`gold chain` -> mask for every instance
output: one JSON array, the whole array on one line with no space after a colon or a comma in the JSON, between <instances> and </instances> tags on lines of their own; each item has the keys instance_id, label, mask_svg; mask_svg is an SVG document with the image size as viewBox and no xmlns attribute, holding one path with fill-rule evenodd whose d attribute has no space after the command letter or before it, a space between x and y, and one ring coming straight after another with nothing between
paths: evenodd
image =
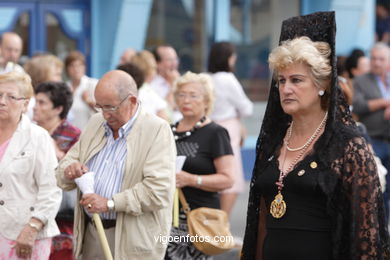
<instances>
[{"instance_id":1,"label":"gold chain","mask_svg":"<svg viewBox=\"0 0 390 260\"><path fill-rule=\"evenodd\" d=\"M295 152L296 151L302 150L298 155L293 161L288 168L284 174L283 170L287 154L287 150L291 151L288 146L288 141L290 140L291 136L293 121L289 127L285 142L286 146L283 161L280 172L279 178L276 184L278 188L278 192L275 197L270 206L270 211L271 215L275 218L281 218L286 213L287 205L283 198L281 193L283 186L283 181L287 174L291 171L298 161L306 152L308 148L312 143L318 136L324 126L326 122L328 113L326 112L324 118L313 134L305 144L305 145L299 148L295 148Z\"/></svg>"}]
</instances>

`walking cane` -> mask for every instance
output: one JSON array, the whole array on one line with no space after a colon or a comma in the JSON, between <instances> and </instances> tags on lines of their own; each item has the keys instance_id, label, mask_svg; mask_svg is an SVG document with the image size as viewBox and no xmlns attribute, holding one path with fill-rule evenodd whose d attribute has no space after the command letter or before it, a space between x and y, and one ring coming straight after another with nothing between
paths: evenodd
<instances>
[{"instance_id":1,"label":"walking cane","mask_svg":"<svg viewBox=\"0 0 390 260\"><path fill-rule=\"evenodd\" d=\"M109 246L107 238L105 234L101 219L98 213L93 213L93 217L92 217L96 227L100 242L101 242L102 247L106 260L113 260L113 259Z\"/></svg>"},{"instance_id":2,"label":"walking cane","mask_svg":"<svg viewBox=\"0 0 390 260\"><path fill-rule=\"evenodd\" d=\"M106 260L113 260L113 259L109 246L107 238L105 234L102 222L98 213L93 213L92 218L98 233L99 238ZM80 177L75 179L75 181L77 185L83 194L95 193L94 192L94 177L95 173L93 172L87 172Z\"/></svg>"}]
</instances>

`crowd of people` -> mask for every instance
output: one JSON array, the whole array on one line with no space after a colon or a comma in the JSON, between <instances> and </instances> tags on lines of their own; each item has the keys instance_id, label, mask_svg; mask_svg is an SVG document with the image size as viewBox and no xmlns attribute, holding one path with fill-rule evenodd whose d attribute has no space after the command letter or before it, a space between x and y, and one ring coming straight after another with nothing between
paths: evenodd
<instances>
[{"instance_id":1,"label":"crowd of people","mask_svg":"<svg viewBox=\"0 0 390 260\"><path fill-rule=\"evenodd\" d=\"M1 180L0 185L6 185L1 215L5 216L1 232L1 257L44 259L101 259L103 255L92 219L92 213L99 213L112 251L116 259L129 259L142 257L146 259L177 259L182 257L183 251L178 253L174 244L165 246L153 240L153 236L169 235L177 231L172 227L172 204L175 187L182 188L192 209L200 207L222 208L229 213L233 207L237 194L243 190L243 174L239 150L245 136L240 118L251 115L253 107L233 73L236 57L234 46L226 42L216 44L210 54L209 73L199 74L189 72L181 76L178 70L179 62L175 49L168 45L157 46L153 51L142 50L138 52L131 48L125 50L116 69L107 73L99 80L87 76L85 57L80 51L71 51L63 61L51 54L39 53L30 58L23 67L18 64L22 48L21 38L16 33L8 32L2 35L0 45L1 60L0 67L0 114L1 118L0 145L0 166L9 176ZM73 180L90 171L95 173L94 194L81 194ZM207 257L188 243L183 255ZM186 160L181 171L175 173L176 155L186 155ZM181 214L181 232L188 232L185 226L185 215ZM219 200L225 193L233 197ZM21 134L23 142L15 141ZM15 204L16 199L26 202ZM14 194L16 190L28 191Z\"/></svg>"},{"instance_id":2,"label":"crowd of people","mask_svg":"<svg viewBox=\"0 0 390 260\"><path fill-rule=\"evenodd\" d=\"M63 62L52 54L36 54L22 66L18 65L23 43L16 33L8 32L1 36L0 51L0 259L105 259L105 253L101 246L93 215L99 213L113 259L213 259L193 245L190 240L161 243L155 238L162 236L188 237L187 212L180 208L178 226L172 226L175 188L181 189L191 210L203 207L221 209L230 215L237 197L245 189L240 149L245 138L245 129L241 120L253 113L253 103L249 100L234 73L237 53L231 42L216 42L210 48L207 71L197 74L190 71L180 75L178 55L172 45L161 45L150 51L125 50L116 69L108 72L98 80L87 76L85 57L80 51L71 51ZM390 259L388 224L390 192L390 143L390 47L380 42L373 46L369 58L360 50L355 50L346 58L335 56L335 23L333 11L291 18L283 22L280 43L269 55L269 65L273 74L267 107L256 149L256 158L251 183L242 259ZM75 181L87 173L93 173L92 192L83 194ZM177 156L185 156L181 170L176 167Z\"/></svg>"}]
</instances>

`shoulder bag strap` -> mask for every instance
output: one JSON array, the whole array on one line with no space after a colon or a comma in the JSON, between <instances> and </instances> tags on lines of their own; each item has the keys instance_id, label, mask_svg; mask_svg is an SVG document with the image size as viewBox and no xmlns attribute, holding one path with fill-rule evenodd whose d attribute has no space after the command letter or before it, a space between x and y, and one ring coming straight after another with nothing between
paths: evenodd
<instances>
[{"instance_id":1,"label":"shoulder bag strap","mask_svg":"<svg viewBox=\"0 0 390 260\"><path fill-rule=\"evenodd\" d=\"M179 198L182 205L183 211L185 212L186 216L190 211L191 210L186 200L183 192L181 188L178 189L179 193Z\"/></svg>"}]
</instances>

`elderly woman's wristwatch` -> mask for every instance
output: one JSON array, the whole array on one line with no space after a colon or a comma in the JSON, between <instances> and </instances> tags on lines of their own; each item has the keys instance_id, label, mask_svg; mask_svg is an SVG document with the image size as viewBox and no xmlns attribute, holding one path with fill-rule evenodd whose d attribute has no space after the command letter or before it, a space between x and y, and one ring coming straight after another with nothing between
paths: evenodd
<instances>
[{"instance_id":1,"label":"elderly woman's wristwatch","mask_svg":"<svg viewBox=\"0 0 390 260\"><path fill-rule=\"evenodd\" d=\"M37 232L40 232L42 227L39 225L31 221L27 223L29 224L28 225L33 228L36 229Z\"/></svg>"},{"instance_id":2,"label":"elderly woman's wristwatch","mask_svg":"<svg viewBox=\"0 0 390 260\"><path fill-rule=\"evenodd\" d=\"M109 211L113 211L115 207L115 204L113 200L112 199L108 199L110 200L107 200L107 206Z\"/></svg>"}]
</instances>

